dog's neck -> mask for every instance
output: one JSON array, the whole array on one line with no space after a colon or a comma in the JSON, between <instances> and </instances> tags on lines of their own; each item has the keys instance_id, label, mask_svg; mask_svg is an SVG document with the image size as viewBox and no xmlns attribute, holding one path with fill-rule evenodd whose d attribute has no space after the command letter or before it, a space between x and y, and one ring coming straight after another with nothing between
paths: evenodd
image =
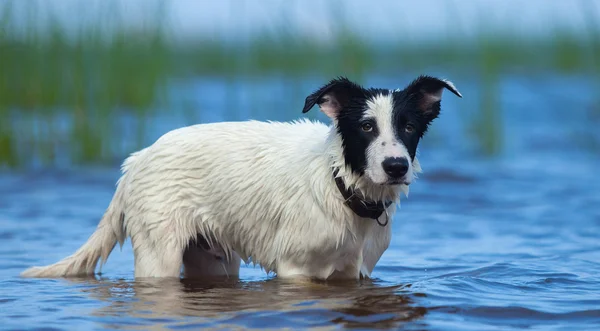
<instances>
[{"instance_id":1,"label":"dog's neck","mask_svg":"<svg viewBox=\"0 0 600 331\"><path fill-rule=\"evenodd\" d=\"M393 202L392 200L384 201L374 201L364 198L360 192L352 187L346 187L342 178L340 177L336 177L339 169L336 169L333 173L333 177L335 177L335 183L341 195L344 199L344 203L357 215L364 218L368 218L376 220L380 226L386 226L390 218L388 216L383 223L379 221L380 217Z\"/></svg>"},{"instance_id":2,"label":"dog's neck","mask_svg":"<svg viewBox=\"0 0 600 331\"><path fill-rule=\"evenodd\" d=\"M337 170L336 177L342 178L346 187L353 187L365 200L380 201L391 201L397 203L400 199L400 192L408 196L409 188L407 185L383 185L374 183L364 175L360 175L354 172L346 163L344 156L343 145L341 136L337 131L335 125L332 125L326 143L326 154L330 159L332 172ZM416 157L413 163L414 173L420 172L420 167Z\"/></svg>"}]
</instances>

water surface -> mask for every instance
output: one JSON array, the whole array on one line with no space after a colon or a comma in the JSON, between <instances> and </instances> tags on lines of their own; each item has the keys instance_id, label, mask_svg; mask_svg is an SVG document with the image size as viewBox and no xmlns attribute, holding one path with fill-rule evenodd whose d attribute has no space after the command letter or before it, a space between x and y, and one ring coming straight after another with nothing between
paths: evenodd
<instances>
[{"instance_id":1,"label":"water surface","mask_svg":"<svg viewBox=\"0 0 600 331\"><path fill-rule=\"evenodd\" d=\"M598 122L587 119L585 112L564 99L576 95L581 104L586 104L586 84L564 89L565 79L558 81L548 79L534 85L516 78L502 88L505 153L488 158L472 151L475 138L464 133L461 115L475 103L466 96L476 92L476 83L467 81L457 84L465 96L465 104L447 97L442 117L434 123L436 130L422 143L420 157L425 172L418 178L393 221L393 242L373 272L373 281L300 284L278 280L251 265L242 267L241 278L206 281L134 281L133 258L129 242L113 252L101 275L93 279L19 279L18 274L29 266L52 263L74 252L92 233L111 198L118 175L118 166L10 171L0 172L0 330L50 330L250 328L385 328L415 330L600 330L600 177L598 171L600 156L588 143L598 136ZM263 110L248 114L240 100L235 113L205 112L202 121L247 118L296 118L300 116ZM166 117L156 122L152 140L168 129L181 125L181 120ZM206 109L226 109L221 99L205 100ZM194 93L205 83L188 85Z\"/></svg>"}]
</instances>

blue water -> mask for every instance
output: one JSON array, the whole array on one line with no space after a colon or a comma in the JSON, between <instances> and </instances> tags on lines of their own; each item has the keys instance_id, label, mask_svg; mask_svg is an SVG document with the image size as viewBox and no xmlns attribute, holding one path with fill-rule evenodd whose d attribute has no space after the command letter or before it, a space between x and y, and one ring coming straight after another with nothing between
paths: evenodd
<instances>
[{"instance_id":1,"label":"blue water","mask_svg":"<svg viewBox=\"0 0 600 331\"><path fill-rule=\"evenodd\" d=\"M392 244L377 266L371 281L301 285L282 282L251 266L243 266L240 279L226 279L219 281L134 281L133 258L129 242L113 252L101 275L93 279L21 279L17 275L28 266L52 263L74 252L91 234L111 198L118 175L118 166L41 168L0 172L0 330L198 329L203 328L339 328L429 330L600 330L600 177L597 170L600 164L598 103L594 103L594 88L578 77L540 77L529 79L513 77L502 80L499 98L502 114L497 123L502 132L503 152L490 157L478 152L478 137L468 134L480 94L476 79L455 79L465 98L460 100L445 93L442 117L435 122L430 136L421 144L420 160L425 171L411 188L411 192L394 219ZM199 81L182 85L179 94L193 97L198 106L197 121L255 118L293 119L300 116L303 93L311 83L293 86L299 91L287 93L278 83L260 82L225 93L226 85L216 82ZM186 124L186 117L163 115L150 121L149 142L166 130ZM389 86L393 79L369 79L368 83ZM278 93L263 92L279 88Z\"/></svg>"}]
</instances>

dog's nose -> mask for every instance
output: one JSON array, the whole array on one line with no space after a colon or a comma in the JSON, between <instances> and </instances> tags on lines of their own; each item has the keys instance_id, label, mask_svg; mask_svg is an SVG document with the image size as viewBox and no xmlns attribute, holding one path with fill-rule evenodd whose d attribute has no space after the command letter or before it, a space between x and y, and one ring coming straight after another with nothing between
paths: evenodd
<instances>
[{"instance_id":1,"label":"dog's nose","mask_svg":"<svg viewBox=\"0 0 600 331\"><path fill-rule=\"evenodd\" d=\"M386 158L382 163L383 170L391 177L396 179L400 178L406 174L409 168L409 164L407 158L403 157L395 157L391 158Z\"/></svg>"}]
</instances>

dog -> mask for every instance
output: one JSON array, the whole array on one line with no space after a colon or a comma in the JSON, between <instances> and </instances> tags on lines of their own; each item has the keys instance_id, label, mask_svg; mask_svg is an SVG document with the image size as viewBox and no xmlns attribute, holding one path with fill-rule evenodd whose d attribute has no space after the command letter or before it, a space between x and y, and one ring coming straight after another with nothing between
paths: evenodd
<instances>
[{"instance_id":1,"label":"dog","mask_svg":"<svg viewBox=\"0 0 600 331\"><path fill-rule=\"evenodd\" d=\"M317 106L332 121L330 125L304 119L291 122L270 122L250 121L201 124L180 128L166 133L150 146L133 153L124 161L114 195L96 230L74 254L52 265L30 268L21 274L25 277L69 277L94 275L99 260L101 268L118 242L122 246L126 237L131 238L135 259L134 273L136 278L155 277L184 277L188 278L238 276L241 262L252 263L281 278L338 279L368 278L391 241L391 220L402 193L408 196L408 188L421 170L416 154L418 144L432 122L439 115L443 89L463 97L451 81L421 75L403 89L365 88L343 77L333 79L306 98L303 113Z\"/></svg>"}]
</instances>

